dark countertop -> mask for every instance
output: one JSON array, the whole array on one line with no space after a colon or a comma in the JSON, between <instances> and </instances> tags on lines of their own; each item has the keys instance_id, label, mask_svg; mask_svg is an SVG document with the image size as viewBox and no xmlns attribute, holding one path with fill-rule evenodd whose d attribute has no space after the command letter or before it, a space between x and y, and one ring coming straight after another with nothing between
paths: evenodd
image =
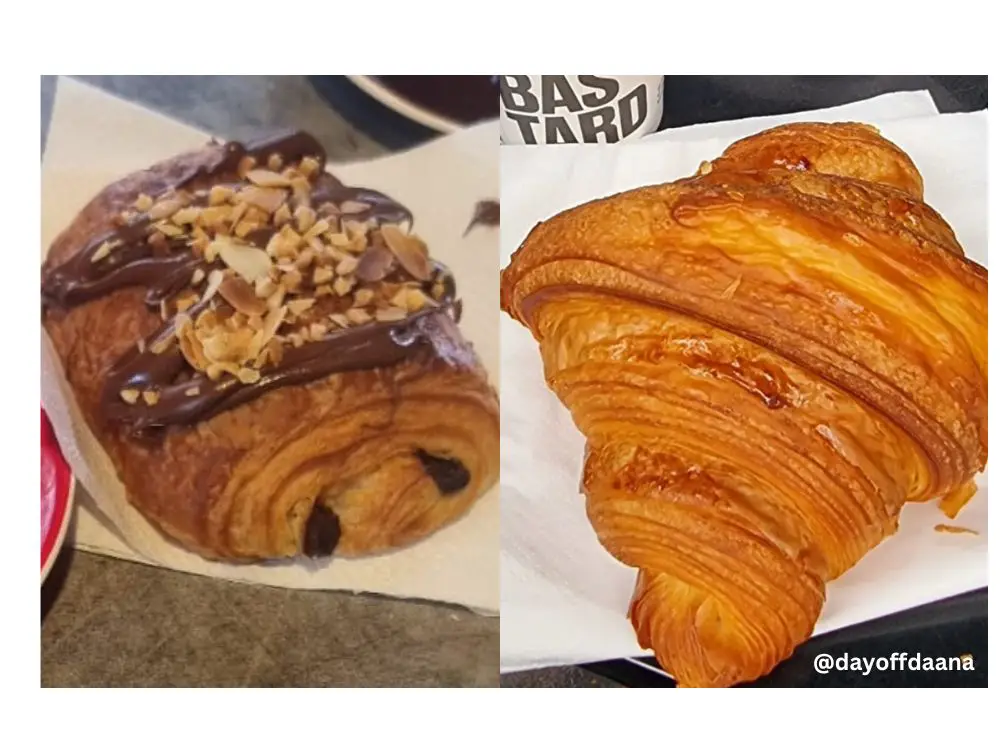
<instances>
[{"instance_id":1,"label":"dark countertop","mask_svg":"<svg viewBox=\"0 0 1000 750\"><path fill-rule=\"evenodd\" d=\"M497 686L499 662L499 619L482 617L453 606L346 593L287 590L223 581L144 566L65 549L42 591L41 684L47 686ZM220 136L239 137L260 127L297 126L311 130L324 144L333 162L384 154L385 149L330 108L303 77L176 77L80 76L82 80ZM56 82L52 77L42 77L42 137L43 149Z\"/></svg>"}]
</instances>

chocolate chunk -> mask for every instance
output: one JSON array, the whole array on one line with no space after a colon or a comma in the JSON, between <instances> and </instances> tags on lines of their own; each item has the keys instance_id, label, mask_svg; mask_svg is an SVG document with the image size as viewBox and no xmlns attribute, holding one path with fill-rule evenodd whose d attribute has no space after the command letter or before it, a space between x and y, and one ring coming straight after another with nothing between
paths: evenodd
<instances>
[{"instance_id":1,"label":"chocolate chunk","mask_svg":"<svg viewBox=\"0 0 1000 750\"><path fill-rule=\"evenodd\" d=\"M458 492L467 486L471 478L468 470L461 461L434 456L422 450L417 450L415 454L422 464L426 472L435 483L442 494L446 495Z\"/></svg>"},{"instance_id":2,"label":"chocolate chunk","mask_svg":"<svg viewBox=\"0 0 1000 750\"><path fill-rule=\"evenodd\" d=\"M338 516L328 508L318 503L314 505L307 522L303 542L303 553L311 558L331 556L338 543L341 532Z\"/></svg>"}]
</instances>

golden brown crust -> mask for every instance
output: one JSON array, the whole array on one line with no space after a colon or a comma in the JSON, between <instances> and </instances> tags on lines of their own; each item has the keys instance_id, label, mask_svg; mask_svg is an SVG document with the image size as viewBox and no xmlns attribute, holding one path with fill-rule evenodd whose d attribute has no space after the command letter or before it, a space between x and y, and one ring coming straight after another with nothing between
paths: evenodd
<instances>
[{"instance_id":1,"label":"golden brown crust","mask_svg":"<svg viewBox=\"0 0 1000 750\"><path fill-rule=\"evenodd\" d=\"M764 675L810 635L825 596L825 583L843 573L895 528L901 505L953 491L984 467L987 454L987 270L966 259L948 224L922 201L922 180L907 156L867 126L797 124L743 139L689 180L634 190L571 209L533 228L501 276L502 308L531 329L541 348L548 383L570 410L589 443L583 481L589 517L605 547L619 559L640 569L631 615L642 645L654 648L662 664L686 685L726 685Z\"/></svg>"},{"instance_id":2,"label":"golden brown crust","mask_svg":"<svg viewBox=\"0 0 1000 750\"><path fill-rule=\"evenodd\" d=\"M66 310L55 307L44 312L43 322L90 428L110 455L131 503L168 536L206 557L241 560L294 556L302 552L306 525L314 503L329 507L341 521L337 554L353 555L381 551L414 542L460 516L498 478L499 423L497 398L479 362L447 314L432 314L436 346L386 368L338 373L304 385L277 388L245 404L190 426L169 427L155 439L139 439L101 415L102 392L109 371L122 356L163 326L160 316L144 304L144 289L130 286ZM224 146L212 145L123 178L97 195L51 246L43 278L93 238L115 227L115 218L142 194L159 195L195 166L209 162ZM416 450L460 461L471 477L461 491L441 492L416 455Z\"/></svg>"}]
</instances>

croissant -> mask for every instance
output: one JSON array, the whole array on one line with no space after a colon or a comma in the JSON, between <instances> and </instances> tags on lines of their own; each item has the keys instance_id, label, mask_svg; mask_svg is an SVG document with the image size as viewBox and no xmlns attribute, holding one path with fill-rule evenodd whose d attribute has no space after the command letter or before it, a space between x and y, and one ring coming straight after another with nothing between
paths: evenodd
<instances>
[{"instance_id":1,"label":"croissant","mask_svg":"<svg viewBox=\"0 0 1000 750\"><path fill-rule=\"evenodd\" d=\"M497 478L499 469L498 398L472 348L457 328L461 307L454 277L409 230L413 220L406 208L379 192L346 186L326 171L323 147L306 132L290 132L249 143L214 143L123 178L97 195L51 246L42 274L43 322L87 423L109 455L133 505L171 540L206 557L237 562L294 556L362 555L410 544L460 517Z\"/></svg>"},{"instance_id":2,"label":"croissant","mask_svg":"<svg viewBox=\"0 0 1000 750\"><path fill-rule=\"evenodd\" d=\"M949 224L923 201L922 177L906 154L866 124L797 124L775 128L739 141L689 179L630 191L570 209L534 227L502 274L501 305L531 331L540 346L547 383L569 410L587 442L582 484L588 516L602 545L620 561L639 570L629 614L642 648L650 648L681 686L726 686L764 676L809 637L824 603L826 587L896 529L902 505L962 491L987 460L987 270L966 258Z\"/></svg>"}]
</instances>

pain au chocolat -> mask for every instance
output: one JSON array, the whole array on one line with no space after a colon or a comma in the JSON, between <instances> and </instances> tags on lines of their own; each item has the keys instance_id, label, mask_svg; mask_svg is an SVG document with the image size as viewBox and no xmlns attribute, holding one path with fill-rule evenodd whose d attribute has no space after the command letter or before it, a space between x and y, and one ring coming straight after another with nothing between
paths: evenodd
<instances>
[{"instance_id":1,"label":"pain au chocolat","mask_svg":"<svg viewBox=\"0 0 1000 750\"><path fill-rule=\"evenodd\" d=\"M902 505L956 493L967 500L969 482L987 461L987 271L967 258L947 222L923 201L923 180L910 158L871 127L857 124L797 124L776 128L737 142L693 177L622 193L565 211L533 228L502 274L502 304L539 342L547 381L588 440L582 483L590 521L606 550L639 571L630 616L640 641L683 686L723 686L754 679L769 672L811 635L825 599L826 587L896 529Z\"/></svg>"},{"instance_id":2,"label":"pain au chocolat","mask_svg":"<svg viewBox=\"0 0 1000 750\"><path fill-rule=\"evenodd\" d=\"M311 135L294 131L252 143L212 143L123 178L98 194L51 246L42 273L43 320L83 414L115 466L130 502L170 539L207 557L234 561L379 552L414 542L461 516L497 478L499 463L498 400L478 359L458 329L461 307L452 273L430 257L405 207L377 191L346 186L326 171L324 150Z\"/></svg>"}]
</instances>

